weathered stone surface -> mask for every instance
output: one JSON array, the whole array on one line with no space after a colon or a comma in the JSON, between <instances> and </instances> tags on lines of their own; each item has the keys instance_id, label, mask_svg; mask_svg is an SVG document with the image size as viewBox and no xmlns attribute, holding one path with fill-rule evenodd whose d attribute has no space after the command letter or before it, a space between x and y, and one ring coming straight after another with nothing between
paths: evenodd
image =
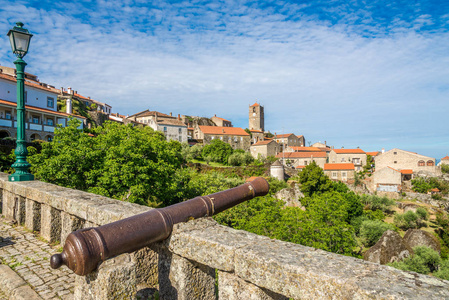
<instances>
[{"instance_id":1,"label":"weathered stone surface","mask_svg":"<svg viewBox=\"0 0 449 300\"><path fill-rule=\"evenodd\" d=\"M254 300L288 300L288 298L284 296L275 293L256 286L244 280L243 280L231 273L226 272L218 271L218 293L219 299L237 300L243 299Z\"/></svg>"},{"instance_id":2,"label":"weathered stone surface","mask_svg":"<svg viewBox=\"0 0 449 300\"><path fill-rule=\"evenodd\" d=\"M409 229L404 236L403 241L407 244L412 248L416 247L417 246L426 246L430 248L431 248L439 253L441 253L441 247L440 243L437 238L430 233L419 229Z\"/></svg>"},{"instance_id":3,"label":"weathered stone surface","mask_svg":"<svg viewBox=\"0 0 449 300\"><path fill-rule=\"evenodd\" d=\"M70 233L79 229L82 229L84 225L85 221L86 220L84 220L62 211L61 214L61 234L60 241L62 245L64 244L67 237Z\"/></svg>"},{"instance_id":4,"label":"weathered stone surface","mask_svg":"<svg viewBox=\"0 0 449 300\"><path fill-rule=\"evenodd\" d=\"M106 261L101 264L98 269L86 276L76 276L75 283L74 299L79 300L121 299L134 299L137 291L137 285L138 283L136 278L135 265L129 254L123 254Z\"/></svg>"},{"instance_id":5,"label":"weathered stone surface","mask_svg":"<svg viewBox=\"0 0 449 300\"><path fill-rule=\"evenodd\" d=\"M41 207L41 234L44 239L51 243L54 242L59 241L61 234L61 212L48 205L44 204Z\"/></svg>"},{"instance_id":6,"label":"weathered stone surface","mask_svg":"<svg viewBox=\"0 0 449 300\"><path fill-rule=\"evenodd\" d=\"M397 232L391 230L387 230L382 236L376 244L367 251L366 251L364 255L364 259L368 261L381 264L385 264L393 262L402 260L407 257L413 254L413 249L405 243L402 238Z\"/></svg>"},{"instance_id":7,"label":"weathered stone surface","mask_svg":"<svg viewBox=\"0 0 449 300\"><path fill-rule=\"evenodd\" d=\"M207 266L186 259L168 251L164 251L162 246L159 252L159 262L158 266L159 274L159 291L161 299L172 300L185 300L196 299L215 300L215 270Z\"/></svg>"},{"instance_id":8,"label":"weathered stone surface","mask_svg":"<svg viewBox=\"0 0 449 300\"><path fill-rule=\"evenodd\" d=\"M285 202L285 206L290 207L299 207L303 208L300 199L304 197L303 193L300 191L298 185L295 185L294 187L283 189L278 192L275 194L275 198L276 198Z\"/></svg>"},{"instance_id":9,"label":"weathered stone surface","mask_svg":"<svg viewBox=\"0 0 449 300\"><path fill-rule=\"evenodd\" d=\"M41 218L41 204L33 200L27 198L25 204L25 209L26 213L25 220L25 227L32 231L38 231L40 230Z\"/></svg>"}]
</instances>

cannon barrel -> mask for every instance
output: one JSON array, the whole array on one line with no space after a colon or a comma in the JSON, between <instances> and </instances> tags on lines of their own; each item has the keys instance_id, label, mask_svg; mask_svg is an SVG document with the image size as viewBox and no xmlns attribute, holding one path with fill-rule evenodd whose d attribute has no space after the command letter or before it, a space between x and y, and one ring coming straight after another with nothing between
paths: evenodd
<instances>
[{"instance_id":1,"label":"cannon barrel","mask_svg":"<svg viewBox=\"0 0 449 300\"><path fill-rule=\"evenodd\" d=\"M198 197L160 209L153 209L147 212L114 222L99 227L82 229L71 233L67 238L62 252L51 257L50 263L53 270L64 265L79 275L86 275L95 270L100 262L123 253L133 252L155 242L168 238L172 231L174 224L198 218L211 216L254 197L266 195L270 189L266 180L259 177L252 181L231 189L205 196Z\"/></svg>"}]
</instances>

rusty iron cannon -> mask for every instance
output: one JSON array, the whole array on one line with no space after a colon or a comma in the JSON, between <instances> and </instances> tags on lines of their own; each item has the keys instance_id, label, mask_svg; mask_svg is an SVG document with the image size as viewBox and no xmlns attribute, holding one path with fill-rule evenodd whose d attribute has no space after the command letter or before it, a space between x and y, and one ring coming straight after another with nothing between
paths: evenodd
<instances>
[{"instance_id":1,"label":"rusty iron cannon","mask_svg":"<svg viewBox=\"0 0 449 300\"><path fill-rule=\"evenodd\" d=\"M206 196L201 196L163 208L153 209L147 212L114 222L99 227L82 229L71 233L67 238L62 252L51 257L50 263L53 270L64 265L79 275L87 275L96 269L99 263L120 254L133 252L155 242L164 240L169 237L175 224L198 218L211 216L216 214L254 197L266 195L270 189L266 180L260 177L234 188Z\"/></svg>"}]
</instances>

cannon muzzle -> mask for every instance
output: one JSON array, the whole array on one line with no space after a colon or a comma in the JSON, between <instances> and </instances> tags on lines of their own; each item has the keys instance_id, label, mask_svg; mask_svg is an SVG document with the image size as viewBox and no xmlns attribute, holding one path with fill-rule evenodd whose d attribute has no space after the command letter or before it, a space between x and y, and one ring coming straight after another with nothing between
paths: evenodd
<instances>
[{"instance_id":1,"label":"cannon muzzle","mask_svg":"<svg viewBox=\"0 0 449 300\"><path fill-rule=\"evenodd\" d=\"M259 177L252 181L231 189L206 196L197 197L165 208L153 209L147 212L98 227L82 229L71 233L66 240L62 253L53 255L50 261L51 267L55 269L65 265L79 275L86 275L95 270L100 262L123 253L133 252L155 242L166 239L171 234L174 224L198 218L211 216L252 198L265 195L269 192L269 185L265 179Z\"/></svg>"}]
</instances>

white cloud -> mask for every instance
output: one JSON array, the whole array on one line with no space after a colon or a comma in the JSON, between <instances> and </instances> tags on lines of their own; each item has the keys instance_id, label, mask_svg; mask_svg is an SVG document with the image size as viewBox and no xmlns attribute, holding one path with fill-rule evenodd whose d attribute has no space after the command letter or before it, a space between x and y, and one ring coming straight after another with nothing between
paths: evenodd
<instances>
[{"instance_id":1,"label":"white cloud","mask_svg":"<svg viewBox=\"0 0 449 300\"><path fill-rule=\"evenodd\" d=\"M29 64L27 71L35 73L44 81L57 86L72 87L82 94L111 104L114 110L126 115L149 108L167 112L208 116L216 113L244 127L248 106L257 99L265 106L267 127L273 131L284 128L313 140L326 140L337 145L369 147L373 149L382 145L401 146L394 143L420 139L424 143L435 143L448 138L447 127L443 123L448 107L448 34L444 30L420 31L424 27L436 23L431 15L420 13L412 20L397 16L388 28L373 23L375 17L369 9L348 12L349 7L337 7L328 13L344 16L344 22L331 23L303 12L311 5L291 5L286 2L281 10L240 5L240 2L212 3L204 5L183 3L170 5L165 2L154 2L151 8L121 1L101 1L93 4L91 8L77 4L57 4L52 8L29 8L25 2L4 4L0 14L0 31L6 32L19 17L26 15L25 25L34 33L30 54L25 58ZM12 66L8 41L3 35L0 39L1 46L0 63Z\"/></svg>"}]
</instances>

